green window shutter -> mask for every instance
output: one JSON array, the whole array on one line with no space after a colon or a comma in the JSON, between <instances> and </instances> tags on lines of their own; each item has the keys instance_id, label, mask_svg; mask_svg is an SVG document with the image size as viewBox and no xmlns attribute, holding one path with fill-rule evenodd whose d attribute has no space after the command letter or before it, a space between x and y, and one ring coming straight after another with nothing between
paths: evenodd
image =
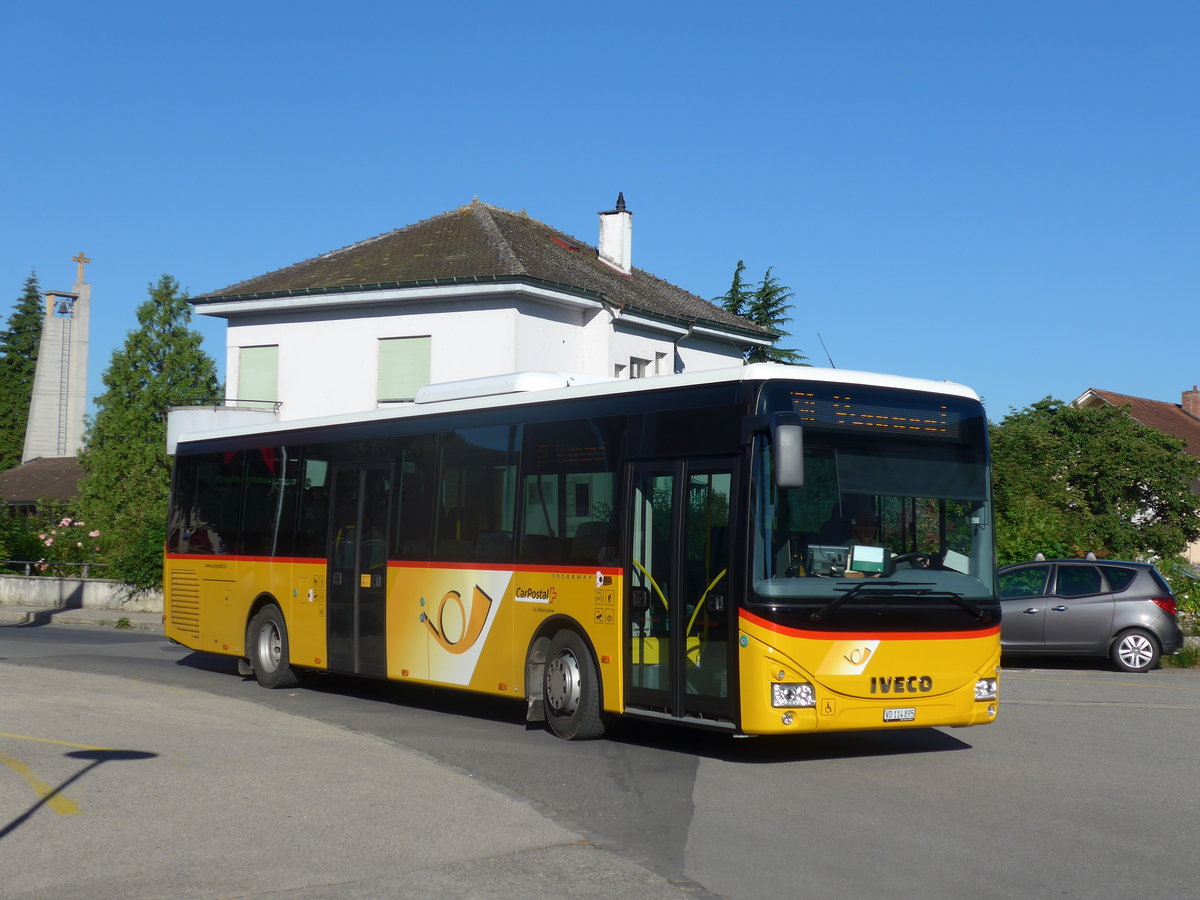
<instances>
[{"instance_id":1,"label":"green window shutter","mask_svg":"<svg viewBox=\"0 0 1200 900\"><path fill-rule=\"evenodd\" d=\"M278 399L278 346L261 346L259 347L244 347L239 349L239 373L237 399L242 401L239 405L261 408L271 408Z\"/></svg>"},{"instance_id":2,"label":"green window shutter","mask_svg":"<svg viewBox=\"0 0 1200 900\"><path fill-rule=\"evenodd\" d=\"M378 340L378 402L410 401L414 399L416 391L430 382L431 353L431 336L419 336L418 337L386 338Z\"/></svg>"}]
</instances>

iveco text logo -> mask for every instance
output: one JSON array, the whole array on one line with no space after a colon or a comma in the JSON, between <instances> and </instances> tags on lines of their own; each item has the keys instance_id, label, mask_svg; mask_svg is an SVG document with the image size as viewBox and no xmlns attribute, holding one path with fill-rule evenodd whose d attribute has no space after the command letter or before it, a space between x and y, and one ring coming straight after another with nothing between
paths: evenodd
<instances>
[{"instance_id":1,"label":"iveco text logo","mask_svg":"<svg viewBox=\"0 0 1200 900\"><path fill-rule=\"evenodd\" d=\"M875 694L929 693L933 688L933 680L931 676L926 675L922 676L870 677L870 693Z\"/></svg>"}]
</instances>

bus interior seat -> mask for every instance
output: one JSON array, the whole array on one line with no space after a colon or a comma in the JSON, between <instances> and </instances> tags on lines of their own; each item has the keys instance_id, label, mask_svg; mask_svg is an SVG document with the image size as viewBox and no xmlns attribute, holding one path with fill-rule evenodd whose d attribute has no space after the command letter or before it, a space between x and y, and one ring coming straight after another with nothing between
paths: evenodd
<instances>
[{"instance_id":1,"label":"bus interior seat","mask_svg":"<svg viewBox=\"0 0 1200 900\"><path fill-rule=\"evenodd\" d=\"M438 542L436 557L441 560L464 561L470 560L473 556L476 542L470 540L446 539Z\"/></svg>"},{"instance_id":2,"label":"bus interior seat","mask_svg":"<svg viewBox=\"0 0 1200 900\"><path fill-rule=\"evenodd\" d=\"M401 549L402 558L409 560L427 559L430 554L430 543L428 538L415 538L403 542Z\"/></svg>"},{"instance_id":3,"label":"bus interior seat","mask_svg":"<svg viewBox=\"0 0 1200 900\"><path fill-rule=\"evenodd\" d=\"M557 539L548 535L540 534L524 534L521 540L521 558L523 562L559 562L559 543Z\"/></svg>"},{"instance_id":4,"label":"bus interior seat","mask_svg":"<svg viewBox=\"0 0 1200 900\"><path fill-rule=\"evenodd\" d=\"M610 522L590 520L579 523L570 550L571 561L587 564L601 564L616 557L616 536Z\"/></svg>"},{"instance_id":5,"label":"bus interior seat","mask_svg":"<svg viewBox=\"0 0 1200 900\"><path fill-rule=\"evenodd\" d=\"M511 532L484 532L477 537L475 547L475 555L478 560L490 562L504 562L511 561L513 550L513 540Z\"/></svg>"}]
</instances>

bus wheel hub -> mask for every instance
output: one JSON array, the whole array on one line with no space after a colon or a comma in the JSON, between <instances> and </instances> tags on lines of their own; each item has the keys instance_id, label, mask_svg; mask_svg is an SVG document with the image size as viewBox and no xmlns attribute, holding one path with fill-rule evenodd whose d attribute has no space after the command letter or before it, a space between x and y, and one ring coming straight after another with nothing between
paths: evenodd
<instances>
[{"instance_id":1,"label":"bus wheel hub","mask_svg":"<svg viewBox=\"0 0 1200 900\"><path fill-rule=\"evenodd\" d=\"M571 653L562 653L548 663L545 682L546 688L546 699L556 713L563 715L573 714L578 707L581 695L580 673L578 662Z\"/></svg>"}]
</instances>

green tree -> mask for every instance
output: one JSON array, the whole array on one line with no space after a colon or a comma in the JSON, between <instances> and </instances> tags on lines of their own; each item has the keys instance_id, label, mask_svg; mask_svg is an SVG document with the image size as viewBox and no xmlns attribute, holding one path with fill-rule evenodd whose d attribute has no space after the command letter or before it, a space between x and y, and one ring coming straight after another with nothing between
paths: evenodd
<instances>
[{"instance_id":1,"label":"green tree","mask_svg":"<svg viewBox=\"0 0 1200 900\"><path fill-rule=\"evenodd\" d=\"M162 551L164 546L171 463L166 451L166 416L168 408L214 398L220 391L215 362L201 347L202 336L190 328L191 309L175 278L165 274L149 288L149 299L137 309L138 329L129 332L122 347L116 350L102 378L106 390L96 401L96 415L89 418L86 445L79 458L86 475L80 483L82 508L87 520L101 530L110 574L141 590L161 586Z\"/></svg>"},{"instance_id":2,"label":"green tree","mask_svg":"<svg viewBox=\"0 0 1200 900\"><path fill-rule=\"evenodd\" d=\"M1200 535L1200 502L1190 486L1200 475L1200 461L1183 452L1184 442L1141 425L1120 408L1080 409L1048 397L991 426L998 562L1002 564L1030 559L1039 551L1050 557L1079 557L1090 551L1107 558L1174 557Z\"/></svg>"},{"instance_id":3,"label":"green tree","mask_svg":"<svg viewBox=\"0 0 1200 900\"><path fill-rule=\"evenodd\" d=\"M790 336L782 326L792 319L785 314L791 307L790 301L795 294L773 275L773 267L769 267L757 287L752 288L743 281L743 274L746 268L744 261L738 260L730 288L726 293L713 299L712 302L775 333L777 339ZM755 346L744 352L745 362L776 362L794 364L805 364L806 357L798 351L775 346L761 347Z\"/></svg>"},{"instance_id":4,"label":"green tree","mask_svg":"<svg viewBox=\"0 0 1200 900\"><path fill-rule=\"evenodd\" d=\"M5 327L0 333L0 471L13 467L21 463L44 315L44 305L38 280L35 271L26 280L23 292L16 302Z\"/></svg>"},{"instance_id":5,"label":"green tree","mask_svg":"<svg viewBox=\"0 0 1200 900\"><path fill-rule=\"evenodd\" d=\"M735 315L744 317L750 304L753 290L741 279L746 268L744 260L738 260L730 289L724 294L710 301Z\"/></svg>"}]
</instances>

